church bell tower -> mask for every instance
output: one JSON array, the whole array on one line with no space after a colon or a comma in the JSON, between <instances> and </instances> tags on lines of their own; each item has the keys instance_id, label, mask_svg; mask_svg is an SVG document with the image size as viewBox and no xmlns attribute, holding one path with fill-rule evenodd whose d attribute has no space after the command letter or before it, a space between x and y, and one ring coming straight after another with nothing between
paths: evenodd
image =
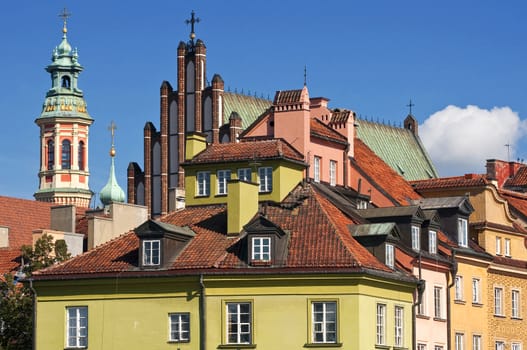
<instances>
[{"instance_id":1,"label":"church bell tower","mask_svg":"<svg viewBox=\"0 0 527 350\"><path fill-rule=\"evenodd\" d=\"M53 51L51 64L46 67L46 71L51 75L52 86L46 95L41 114L34 122L40 127L40 154L39 189L33 196L39 201L56 203L60 205L71 204L80 207L89 207L93 193L89 188L89 168L88 164L89 136L89 128L93 121L87 111L87 107L82 90L78 89L78 77L83 68L79 63L77 49L72 49L67 39L67 19L70 15L65 8L61 16L64 23L62 41Z\"/></svg>"}]
</instances>

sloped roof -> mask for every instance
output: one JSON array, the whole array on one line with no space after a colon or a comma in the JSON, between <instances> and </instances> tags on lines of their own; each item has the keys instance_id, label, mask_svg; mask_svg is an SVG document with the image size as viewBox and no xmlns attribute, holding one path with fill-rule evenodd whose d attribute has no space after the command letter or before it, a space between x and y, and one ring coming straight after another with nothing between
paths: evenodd
<instances>
[{"instance_id":1,"label":"sloped roof","mask_svg":"<svg viewBox=\"0 0 527 350\"><path fill-rule=\"evenodd\" d=\"M32 245L32 232L37 229L50 229L51 223L51 207L55 206L56 204L24 199L10 197L0 196L0 226L9 227L9 248L19 248L23 245Z\"/></svg>"},{"instance_id":2,"label":"sloped roof","mask_svg":"<svg viewBox=\"0 0 527 350\"><path fill-rule=\"evenodd\" d=\"M264 159L285 159L300 162L304 161L303 155L282 139L269 139L265 140L250 140L246 142L234 143L223 143L211 144L203 151L190 160L185 163L189 164L198 164L213 163L231 161L250 161Z\"/></svg>"},{"instance_id":3,"label":"sloped roof","mask_svg":"<svg viewBox=\"0 0 527 350\"><path fill-rule=\"evenodd\" d=\"M266 99L236 93L224 92L223 97L224 104L223 105L223 123L229 123L229 118L232 112L236 112L242 119L242 128L245 129L250 125L271 106L272 102Z\"/></svg>"},{"instance_id":4,"label":"sloped roof","mask_svg":"<svg viewBox=\"0 0 527 350\"><path fill-rule=\"evenodd\" d=\"M188 207L181 211L170 213L160 220L168 225L186 226L197 234L167 269L162 271L138 271L139 240L134 232L128 233L81 255L55 266L35 272L34 278L39 279L59 275L63 278L72 278L81 276L94 277L93 274L103 275L108 272L133 274L180 273L196 271L232 271L240 270L257 273L262 272L260 268L250 268L240 259L243 235L232 237L226 235L227 220L226 207L222 205ZM353 238L348 231L348 225L353 224L353 220L346 216L308 185L298 185L282 203L270 204L263 209L265 218L275 224L288 234L289 243L286 261L281 264L280 268L292 271L310 271L344 269L351 271L373 270L384 273L393 273L393 271L380 262Z\"/></svg>"},{"instance_id":5,"label":"sloped roof","mask_svg":"<svg viewBox=\"0 0 527 350\"><path fill-rule=\"evenodd\" d=\"M409 204L412 199L420 199L421 197L404 178L397 173L391 168L379 157L361 140L355 138L354 147L354 157L351 161L351 165L359 168L365 177L367 177L377 185L379 189L383 191L388 197L391 197L394 204L403 205Z\"/></svg>"},{"instance_id":6,"label":"sloped roof","mask_svg":"<svg viewBox=\"0 0 527 350\"><path fill-rule=\"evenodd\" d=\"M523 166L518 169L518 170L516 174L512 177L506 180L504 184L504 187L523 187L527 186L527 166Z\"/></svg>"},{"instance_id":7,"label":"sloped roof","mask_svg":"<svg viewBox=\"0 0 527 350\"><path fill-rule=\"evenodd\" d=\"M19 248L14 249L10 248L0 248L0 279L3 277L1 277L4 273L8 273L16 270L20 264L20 260L21 252Z\"/></svg>"},{"instance_id":8,"label":"sloped roof","mask_svg":"<svg viewBox=\"0 0 527 350\"><path fill-rule=\"evenodd\" d=\"M349 230L352 236L367 236L386 235L386 236L391 235L393 230L397 230L397 225L393 222L388 222L384 223L363 224L351 226Z\"/></svg>"},{"instance_id":9,"label":"sloped roof","mask_svg":"<svg viewBox=\"0 0 527 350\"><path fill-rule=\"evenodd\" d=\"M407 180L418 180L438 177L438 173L418 135L407 129L378 123L357 118L355 121L356 125L356 135L360 139L393 169Z\"/></svg>"},{"instance_id":10,"label":"sloped roof","mask_svg":"<svg viewBox=\"0 0 527 350\"><path fill-rule=\"evenodd\" d=\"M278 91L276 92L273 104L278 105L284 104L297 103L302 102L302 94L303 90L302 89L299 89L295 90L288 90Z\"/></svg>"},{"instance_id":11,"label":"sloped roof","mask_svg":"<svg viewBox=\"0 0 527 350\"><path fill-rule=\"evenodd\" d=\"M419 216L424 217L424 214L421 210L419 206L415 205L411 205L409 206L396 206L390 207L376 208L362 209L358 210L359 215L367 219L374 218L399 217L404 216L412 216L416 215Z\"/></svg>"},{"instance_id":12,"label":"sloped roof","mask_svg":"<svg viewBox=\"0 0 527 350\"><path fill-rule=\"evenodd\" d=\"M463 176L447 177L425 180L413 181L409 182L416 191L435 189L458 188L469 187L473 187L484 186L491 183L484 177L486 176L479 174L467 174Z\"/></svg>"},{"instance_id":13,"label":"sloped roof","mask_svg":"<svg viewBox=\"0 0 527 350\"><path fill-rule=\"evenodd\" d=\"M499 194L507 201L509 206L510 206L525 217L527 217L527 194L515 192L513 191L499 190Z\"/></svg>"},{"instance_id":14,"label":"sloped roof","mask_svg":"<svg viewBox=\"0 0 527 350\"><path fill-rule=\"evenodd\" d=\"M349 110L344 110L334 109L331 113L331 118L329 124L330 126L337 125L345 123L349 120L349 118L353 116L353 112Z\"/></svg>"},{"instance_id":15,"label":"sloped roof","mask_svg":"<svg viewBox=\"0 0 527 350\"><path fill-rule=\"evenodd\" d=\"M346 137L325 124L319 120L315 118L311 118L310 123L310 129L311 135L316 136L346 145L348 142Z\"/></svg>"}]
</instances>

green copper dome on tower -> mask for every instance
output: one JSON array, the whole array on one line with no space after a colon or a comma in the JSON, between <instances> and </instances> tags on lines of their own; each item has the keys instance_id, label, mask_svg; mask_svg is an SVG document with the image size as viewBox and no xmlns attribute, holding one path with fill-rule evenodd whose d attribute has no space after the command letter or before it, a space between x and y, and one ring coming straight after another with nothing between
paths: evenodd
<instances>
[{"instance_id":1,"label":"green copper dome on tower","mask_svg":"<svg viewBox=\"0 0 527 350\"><path fill-rule=\"evenodd\" d=\"M115 174L114 163L114 158L116 154L114 144L114 134L116 127L112 120L112 122L109 128L111 132L112 136L112 144L110 152L111 160L110 172L107 184L103 188L100 193L100 199L105 207L113 202L125 202L125 194L121 187L118 185Z\"/></svg>"}]
</instances>

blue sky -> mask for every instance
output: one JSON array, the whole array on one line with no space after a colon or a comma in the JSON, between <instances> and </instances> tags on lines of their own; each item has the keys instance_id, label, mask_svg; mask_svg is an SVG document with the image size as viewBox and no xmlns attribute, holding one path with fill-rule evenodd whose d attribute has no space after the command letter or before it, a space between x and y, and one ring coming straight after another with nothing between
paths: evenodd
<instances>
[{"instance_id":1,"label":"blue sky","mask_svg":"<svg viewBox=\"0 0 527 350\"><path fill-rule=\"evenodd\" d=\"M184 23L193 9L201 20L195 30L207 47L207 77L219 72L230 90L273 97L276 90L302 88L305 65L310 95L328 97L332 108L349 108L364 117L399 125L408 113L408 100L414 101L413 112L420 124L420 134L443 176L485 171L485 158L508 159L506 144L511 144L510 159L527 158L527 144L525 137L527 63L525 5L523 1L360 1L182 1L166 0L114 2L95 0L87 1L27 0L22 8L16 1L5 2L0 13L1 54L0 115L4 124L0 131L0 195L31 198L38 186L39 150L39 128L34 124L50 85L50 77L44 69L50 62L52 49L60 43L62 23L57 14L66 6L72 15L68 22L68 41L79 50L79 61L85 68L79 79L79 87L84 90L89 112L95 121L90 130L90 188L98 194L108 179L110 136L108 126L113 119L116 123L116 169L119 183L126 191L126 167L131 160L143 164L143 128L147 120L159 125L159 88L163 80L176 83L176 49L179 42L188 39L189 27Z\"/></svg>"}]
</instances>

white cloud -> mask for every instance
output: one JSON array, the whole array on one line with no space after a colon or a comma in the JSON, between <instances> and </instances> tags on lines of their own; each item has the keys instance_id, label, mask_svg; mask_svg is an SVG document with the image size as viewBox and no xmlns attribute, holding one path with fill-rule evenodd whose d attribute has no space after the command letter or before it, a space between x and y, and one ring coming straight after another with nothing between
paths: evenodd
<instances>
[{"instance_id":1,"label":"white cloud","mask_svg":"<svg viewBox=\"0 0 527 350\"><path fill-rule=\"evenodd\" d=\"M516 152L515 148L522 136L526 134L527 126L526 121L522 121L517 113L513 111L508 107L495 107L490 110L482 109L477 106L469 105L464 108L451 105L433 114L419 126L419 135L430 155L438 171L441 176L455 176L467 173L485 173L486 159L495 159L508 160L506 144L510 144L510 159L514 161Z\"/></svg>"}]
</instances>

